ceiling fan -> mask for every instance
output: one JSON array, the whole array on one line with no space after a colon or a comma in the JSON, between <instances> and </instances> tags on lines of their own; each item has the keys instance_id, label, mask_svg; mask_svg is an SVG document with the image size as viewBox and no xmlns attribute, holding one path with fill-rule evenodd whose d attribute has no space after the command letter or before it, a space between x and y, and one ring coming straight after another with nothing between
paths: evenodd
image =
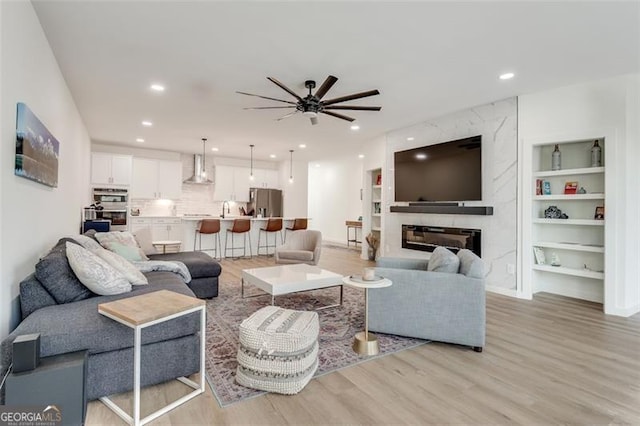
<instances>
[{"instance_id":1,"label":"ceiling fan","mask_svg":"<svg viewBox=\"0 0 640 426\"><path fill-rule=\"evenodd\" d=\"M374 106L335 105L344 102L381 94L378 90L372 90L326 100L322 100L326 94L338 80L336 76L329 75L316 92L312 95L312 90L316 87L316 83L313 79L305 81L305 86L310 92L303 98L273 77L267 77L267 79L288 93L295 98L297 102L279 99L238 91L236 93L289 104L288 106L252 107L244 108L245 110L254 109L295 109L294 111L277 119L278 121L300 113L304 116L309 117L312 125L318 124L318 113L324 114L351 122L356 119L333 111L338 110L371 111L380 111L382 107Z\"/></svg>"}]
</instances>

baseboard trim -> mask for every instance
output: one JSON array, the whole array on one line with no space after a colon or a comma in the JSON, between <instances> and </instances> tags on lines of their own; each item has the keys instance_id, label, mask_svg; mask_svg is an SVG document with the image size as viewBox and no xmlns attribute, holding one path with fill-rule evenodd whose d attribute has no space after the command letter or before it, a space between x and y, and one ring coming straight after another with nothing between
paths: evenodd
<instances>
[{"instance_id":1,"label":"baseboard trim","mask_svg":"<svg viewBox=\"0 0 640 426\"><path fill-rule=\"evenodd\" d=\"M629 317L636 314L640 312L640 304L637 304L630 307L624 308L614 308L612 311L604 312L608 315L613 315L623 317Z\"/></svg>"},{"instance_id":2,"label":"baseboard trim","mask_svg":"<svg viewBox=\"0 0 640 426\"><path fill-rule=\"evenodd\" d=\"M509 289L501 287L493 286L486 286L485 289L490 292L499 294L511 297L518 298L517 290L513 289Z\"/></svg>"}]
</instances>

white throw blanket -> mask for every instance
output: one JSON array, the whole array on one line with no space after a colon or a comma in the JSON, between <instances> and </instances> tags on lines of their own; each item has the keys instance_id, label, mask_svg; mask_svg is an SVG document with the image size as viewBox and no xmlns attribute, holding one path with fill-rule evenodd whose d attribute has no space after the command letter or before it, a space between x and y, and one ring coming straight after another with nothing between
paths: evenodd
<instances>
[{"instance_id":1,"label":"white throw blanket","mask_svg":"<svg viewBox=\"0 0 640 426\"><path fill-rule=\"evenodd\" d=\"M181 276L185 283L189 283L192 279L189 270L183 262L177 261L164 261L150 260L148 261L136 261L132 262L137 269L142 272L162 271L175 273Z\"/></svg>"}]
</instances>

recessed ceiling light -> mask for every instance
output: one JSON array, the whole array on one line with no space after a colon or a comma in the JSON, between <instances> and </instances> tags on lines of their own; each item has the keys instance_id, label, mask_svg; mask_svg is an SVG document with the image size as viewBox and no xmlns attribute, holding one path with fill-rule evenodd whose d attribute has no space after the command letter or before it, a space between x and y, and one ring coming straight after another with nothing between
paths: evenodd
<instances>
[{"instance_id":1,"label":"recessed ceiling light","mask_svg":"<svg viewBox=\"0 0 640 426\"><path fill-rule=\"evenodd\" d=\"M299 148L303 149L306 148L306 144L299 144Z\"/></svg>"},{"instance_id":2,"label":"recessed ceiling light","mask_svg":"<svg viewBox=\"0 0 640 426\"><path fill-rule=\"evenodd\" d=\"M360 154L359 153L358 158L363 159L365 157L364 154Z\"/></svg>"},{"instance_id":3,"label":"recessed ceiling light","mask_svg":"<svg viewBox=\"0 0 640 426\"><path fill-rule=\"evenodd\" d=\"M150 86L151 90L158 92L163 92L165 91L165 87L164 86L160 84L155 83Z\"/></svg>"},{"instance_id":4,"label":"recessed ceiling light","mask_svg":"<svg viewBox=\"0 0 640 426\"><path fill-rule=\"evenodd\" d=\"M416 138L413 137L407 137L407 141L412 141Z\"/></svg>"},{"instance_id":5,"label":"recessed ceiling light","mask_svg":"<svg viewBox=\"0 0 640 426\"><path fill-rule=\"evenodd\" d=\"M141 143L145 142L146 141L142 138L138 138L137 137L136 142Z\"/></svg>"},{"instance_id":6,"label":"recessed ceiling light","mask_svg":"<svg viewBox=\"0 0 640 426\"><path fill-rule=\"evenodd\" d=\"M270 158L276 158L276 155L274 154L270 154Z\"/></svg>"},{"instance_id":7,"label":"recessed ceiling light","mask_svg":"<svg viewBox=\"0 0 640 426\"><path fill-rule=\"evenodd\" d=\"M509 73L505 73L499 76L500 79L503 80L507 80L512 78L516 75L514 73L510 72Z\"/></svg>"},{"instance_id":8,"label":"recessed ceiling light","mask_svg":"<svg viewBox=\"0 0 640 426\"><path fill-rule=\"evenodd\" d=\"M360 129L360 126L356 124L354 124L350 126L350 129L355 131Z\"/></svg>"},{"instance_id":9,"label":"recessed ceiling light","mask_svg":"<svg viewBox=\"0 0 640 426\"><path fill-rule=\"evenodd\" d=\"M215 152L219 151L219 148L215 147L212 147L211 150Z\"/></svg>"},{"instance_id":10,"label":"recessed ceiling light","mask_svg":"<svg viewBox=\"0 0 640 426\"><path fill-rule=\"evenodd\" d=\"M150 127L154 124L150 121L145 121L147 120L143 121L142 122L141 124L146 127Z\"/></svg>"},{"instance_id":11,"label":"recessed ceiling light","mask_svg":"<svg viewBox=\"0 0 640 426\"><path fill-rule=\"evenodd\" d=\"M415 156L416 159L421 160L425 160L427 157L428 156L424 153L417 153Z\"/></svg>"}]
</instances>

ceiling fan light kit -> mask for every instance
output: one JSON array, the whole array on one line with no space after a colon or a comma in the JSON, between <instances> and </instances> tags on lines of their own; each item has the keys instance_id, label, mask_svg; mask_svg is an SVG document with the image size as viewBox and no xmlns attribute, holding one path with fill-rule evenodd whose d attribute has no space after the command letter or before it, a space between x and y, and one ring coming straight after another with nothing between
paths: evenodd
<instances>
[{"instance_id":1,"label":"ceiling fan light kit","mask_svg":"<svg viewBox=\"0 0 640 426\"><path fill-rule=\"evenodd\" d=\"M312 125L318 124L318 114L320 113L351 122L356 120L353 118L330 110L374 111L380 111L382 107L374 106L334 105L340 103L377 95L381 93L376 89L331 99L324 101L322 99L338 80L336 76L329 75L315 93L311 93L316 87L316 82L313 80L305 80L305 86L309 92L304 98L273 77L266 78L295 98L297 102L290 101L259 95L238 91L237 93L249 96L252 96L288 104L287 106L255 107L249 107L243 109L293 109L295 110L277 119L277 121L287 118L299 113L310 119Z\"/></svg>"}]
</instances>

